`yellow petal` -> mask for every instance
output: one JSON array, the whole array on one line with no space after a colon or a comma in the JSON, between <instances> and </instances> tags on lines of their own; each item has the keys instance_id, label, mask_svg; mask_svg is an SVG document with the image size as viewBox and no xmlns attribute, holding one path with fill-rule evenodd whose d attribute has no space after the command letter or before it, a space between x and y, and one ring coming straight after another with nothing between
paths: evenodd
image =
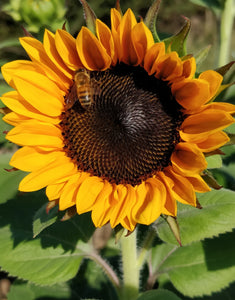
<instances>
[{"instance_id":1,"label":"yellow petal","mask_svg":"<svg viewBox=\"0 0 235 300\"><path fill-rule=\"evenodd\" d=\"M113 201L110 212L110 224L112 228L119 224L122 219L120 218L119 217L119 212L124 204L127 194L128 191L126 186L121 184L120 184L116 186L114 191L113 194L114 201Z\"/></svg>"},{"instance_id":2,"label":"yellow petal","mask_svg":"<svg viewBox=\"0 0 235 300\"><path fill-rule=\"evenodd\" d=\"M197 143L198 148L203 152L210 152L221 147L227 143L230 140L226 133L222 131L217 131L219 132L216 132L207 136L206 139L199 143Z\"/></svg>"},{"instance_id":3,"label":"yellow petal","mask_svg":"<svg viewBox=\"0 0 235 300\"><path fill-rule=\"evenodd\" d=\"M154 40L151 32L143 22L139 22L141 23L137 23L133 28L131 32L131 36L132 40L136 53L138 60L137 64L141 64L145 56L147 50L154 44Z\"/></svg>"},{"instance_id":4,"label":"yellow petal","mask_svg":"<svg viewBox=\"0 0 235 300\"><path fill-rule=\"evenodd\" d=\"M112 7L110 15L111 17L111 28L112 32L114 30L117 32L121 22L122 17L121 16L121 15L117 9L113 8Z\"/></svg>"},{"instance_id":5,"label":"yellow petal","mask_svg":"<svg viewBox=\"0 0 235 300\"><path fill-rule=\"evenodd\" d=\"M148 179L137 187L136 192L137 196L137 200L132 212L134 220L138 223L148 225L152 223L159 217L162 212L162 209L165 204L166 200L166 190L164 184L159 180L155 178Z\"/></svg>"},{"instance_id":6,"label":"yellow petal","mask_svg":"<svg viewBox=\"0 0 235 300\"><path fill-rule=\"evenodd\" d=\"M113 187L109 182L105 181L104 182L104 186L102 190L98 196L92 208L92 215L91 213L92 220L95 226L97 227L101 227L107 223L109 221L110 217L110 212L109 214L111 207L110 202L109 200L112 194L113 188Z\"/></svg>"},{"instance_id":7,"label":"yellow petal","mask_svg":"<svg viewBox=\"0 0 235 300\"><path fill-rule=\"evenodd\" d=\"M171 169L173 168L168 168L166 172L166 175L173 180L174 184L172 191L175 199L180 202L184 204L189 204L195 206L196 206L196 196L193 187L188 179L182 174L182 176L176 173Z\"/></svg>"},{"instance_id":8,"label":"yellow petal","mask_svg":"<svg viewBox=\"0 0 235 300\"><path fill-rule=\"evenodd\" d=\"M196 175L192 177L187 177L188 181L192 184L193 187L196 192L203 193L207 192L211 190L210 188L202 178L200 175Z\"/></svg>"},{"instance_id":9,"label":"yellow petal","mask_svg":"<svg viewBox=\"0 0 235 300\"><path fill-rule=\"evenodd\" d=\"M135 198L135 192L134 188L130 185L126 185L126 186L119 184L117 187L116 194L115 192L114 197L116 197L116 203L111 210L110 215L110 223L112 228L113 228L123 221L125 217L130 215L131 210L133 202Z\"/></svg>"},{"instance_id":10,"label":"yellow petal","mask_svg":"<svg viewBox=\"0 0 235 300\"><path fill-rule=\"evenodd\" d=\"M72 78L73 76L73 71L68 68L63 61L60 56L56 48L55 41L55 36L53 33L46 29L44 33L43 44L45 50L48 56L53 63L56 67L61 72L60 76L65 79L68 78Z\"/></svg>"},{"instance_id":11,"label":"yellow petal","mask_svg":"<svg viewBox=\"0 0 235 300\"><path fill-rule=\"evenodd\" d=\"M92 176L87 178L82 182L82 183L77 193L76 199L76 203L77 211L79 214L90 211L99 194L102 190L104 186L104 183L102 179L96 176Z\"/></svg>"},{"instance_id":12,"label":"yellow petal","mask_svg":"<svg viewBox=\"0 0 235 300\"><path fill-rule=\"evenodd\" d=\"M54 149L51 151L43 151L42 149L38 148L26 146L22 148L15 152L10 161L10 165L14 167L27 172L31 172L43 167L47 165L54 160L61 156L61 152L55 151Z\"/></svg>"},{"instance_id":13,"label":"yellow petal","mask_svg":"<svg viewBox=\"0 0 235 300\"><path fill-rule=\"evenodd\" d=\"M210 70L206 70L208 71L205 71L199 75L199 79L202 79L208 82L209 86L210 96L209 95L209 100L213 98L215 96L219 89L223 80L223 76L216 72L217 71Z\"/></svg>"},{"instance_id":14,"label":"yellow petal","mask_svg":"<svg viewBox=\"0 0 235 300\"><path fill-rule=\"evenodd\" d=\"M49 200L49 201L59 199L60 197L66 182L61 182L63 183L58 183L47 186L46 190L46 194Z\"/></svg>"},{"instance_id":15,"label":"yellow petal","mask_svg":"<svg viewBox=\"0 0 235 300\"><path fill-rule=\"evenodd\" d=\"M37 146L52 147L62 149L63 147L63 142L60 129L55 126L51 124L47 124L36 120L28 120L18 125L9 132L6 137L7 139L16 144L24 146Z\"/></svg>"},{"instance_id":16,"label":"yellow petal","mask_svg":"<svg viewBox=\"0 0 235 300\"><path fill-rule=\"evenodd\" d=\"M5 94L1 97L1 101L9 108L13 111L23 116L31 118L49 123L55 124L59 124L61 120L59 117L49 117L41 113L37 110L34 107L24 100L24 98L17 93L19 92L13 91Z\"/></svg>"},{"instance_id":17,"label":"yellow petal","mask_svg":"<svg viewBox=\"0 0 235 300\"><path fill-rule=\"evenodd\" d=\"M170 81L182 75L183 67L182 61L179 57L177 52L174 51L170 53L162 56L161 56L156 64L154 64L155 69L153 69L156 73L155 75L156 77L165 81Z\"/></svg>"},{"instance_id":18,"label":"yellow petal","mask_svg":"<svg viewBox=\"0 0 235 300\"><path fill-rule=\"evenodd\" d=\"M158 172L158 178L164 183L166 190L166 201L164 206L162 209L162 214L170 215L172 216L176 216L177 214L177 208L176 201L174 197L174 195L172 191L173 189L174 183L172 179L166 176L164 172Z\"/></svg>"},{"instance_id":19,"label":"yellow petal","mask_svg":"<svg viewBox=\"0 0 235 300\"><path fill-rule=\"evenodd\" d=\"M136 19L131 9L128 9L124 15L121 21L120 26L120 37L121 57L121 61L122 61L127 64L132 65L137 65L138 63L138 59L131 37L131 33L133 28L137 23Z\"/></svg>"},{"instance_id":20,"label":"yellow petal","mask_svg":"<svg viewBox=\"0 0 235 300\"><path fill-rule=\"evenodd\" d=\"M88 28L84 27L83 26L79 33L76 40L77 51L82 63L86 69L91 70L105 70L110 67L111 63L111 59L99 40L90 32Z\"/></svg>"},{"instance_id":21,"label":"yellow petal","mask_svg":"<svg viewBox=\"0 0 235 300\"><path fill-rule=\"evenodd\" d=\"M46 77L41 74L31 71L23 70L20 72L15 73L14 82L17 89L19 93L27 102L38 110L42 113L48 116L56 117L61 115L61 113L64 108L64 104L63 92L59 89L57 85Z\"/></svg>"},{"instance_id":22,"label":"yellow petal","mask_svg":"<svg viewBox=\"0 0 235 300\"><path fill-rule=\"evenodd\" d=\"M132 232L135 228L137 223L131 218L125 217L121 222L120 224L129 231Z\"/></svg>"},{"instance_id":23,"label":"yellow petal","mask_svg":"<svg viewBox=\"0 0 235 300\"><path fill-rule=\"evenodd\" d=\"M28 175L20 182L19 189L21 191L27 192L34 191L38 190L46 186L54 183L58 180L66 177L69 175L71 176L77 172L77 167L72 163L70 158L66 157L64 153L64 156L61 157L52 162L43 168L41 168L38 170L33 172Z\"/></svg>"},{"instance_id":24,"label":"yellow petal","mask_svg":"<svg viewBox=\"0 0 235 300\"><path fill-rule=\"evenodd\" d=\"M235 113L235 105L231 104L232 103L218 102L213 102L208 104L207 104L202 107L200 111L210 109L221 110L227 112L231 114Z\"/></svg>"},{"instance_id":25,"label":"yellow petal","mask_svg":"<svg viewBox=\"0 0 235 300\"><path fill-rule=\"evenodd\" d=\"M18 114L14 112L11 112L9 113L2 118L3 121L11 125L15 126L21 124L22 122L30 120L29 118Z\"/></svg>"},{"instance_id":26,"label":"yellow petal","mask_svg":"<svg viewBox=\"0 0 235 300\"><path fill-rule=\"evenodd\" d=\"M64 210L76 204L76 200L77 192L83 181L89 176L87 173L81 172L77 172L77 173L70 177L68 181L66 183L61 194L59 202L59 208L60 210Z\"/></svg>"},{"instance_id":27,"label":"yellow petal","mask_svg":"<svg viewBox=\"0 0 235 300\"><path fill-rule=\"evenodd\" d=\"M9 85L16 89L16 87L14 84L13 78L16 72L19 72L23 70L27 70L36 72L46 76L54 82L55 82L57 86L61 89L65 91L69 88L70 83L68 81L62 81L61 79L52 69L45 65L39 64L41 63L36 62L21 60L17 60L6 64L2 67L2 71L5 79Z\"/></svg>"},{"instance_id":28,"label":"yellow petal","mask_svg":"<svg viewBox=\"0 0 235 300\"><path fill-rule=\"evenodd\" d=\"M182 76L185 78L192 79L194 77L196 70L196 62L194 57L191 57L183 61L183 69Z\"/></svg>"},{"instance_id":29,"label":"yellow petal","mask_svg":"<svg viewBox=\"0 0 235 300\"><path fill-rule=\"evenodd\" d=\"M199 173L205 169L206 169L207 165L204 155L202 153L195 144L189 143L178 143L176 146L174 151L171 156L171 159L173 170L182 175L190 176Z\"/></svg>"},{"instance_id":30,"label":"yellow petal","mask_svg":"<svg viewBox=\"0 0 235 300\"><path fill-rule=\"evenodd\" d=\"M43 44L39 41L33 38L29 37L23 37L25 38L20 38L20 42L21 44L28 54L32 61L39 63L42 67L46 66L44 67L51 69L54 73L58 75L64 83L68 83L72 78L71 74L67 74L68 76L64 75L63 71L61 72L48 56L44 48Z\"/></svg>"},{"instance_id":31,"label":"yellow petal","mask_svg":"<svg viewBox=\"0 0 235 300\"><path fill-rule=\"evenodd\" d=\"M24 37L19 39L22 46L25 50L31 59L31 60L39 62L46 65L50 63L50 61L41 42L34 38L30 37Z\"/></svg>"},{"instance_id":32,"label":"yellow petal","mask_svg":"<svg viewBox=\"0 0 235 300\"><path fill-rule=\"evenodd\" d=\"M82 64L76 50L76 41L69 33L64 30L58 30L56 31L55 38L55 42L56 48L61 58L64 62L67 67L74 71L82 67Z\"/></svg>"},{"instance_id":33,"label":"yellow petal","mask_svg":"<svg viewBox=\"0 0 235 300\"><path fill-rule=\"evenodd\" d=\"M112 35L111 31L107 25L99 20L100 19L96 19L96 28L97 36L99 40L103 46L106 50L107 54L111 57L112 61L112 63L114 66L117 62L117 54L115 51L114 41Z\"/></svg>"},{"instance_id":34,"label":"yellow petal","mask_svg":"<svg viewBox=\"0 0 235 300\"><path fill-rule=\"evenodd\" d=\"M234 119L230 114L223 111L218 110L214 109L208 109L198 113L190 116L185 119L181 126L180 131L180 135L183 140L191 142L200 142L204 140L207 136L219 131L225 128L234 123Z\"/></svg>"},{"instance_id":35,"label":"yellow petal","mask_svg":"<svg viewBox=\"0 0 235 300\"><path fill-rule=\"evenodd\" d=\"M147 74L151 75L155 72L157 63L158 63L160 56L161 58L164 54L165 56L165 46L164 42L159 42L161 43L156 43L151 47L147 50L144 60L144 69L149 73Z\"/></svg>"},{"instance_id":36,"label":"yellow petal","mask_svg":"<svg viewBox=\"0 0 235 300\"><path fill-rule=\"evenodd\" d=\"M121 20L121 16L119 12L119 11L114 8L112 9L111 10L111 30L114 42L115 47L115 51L117 55L117 57L120 61L121 55L120 39L119 36L119 28Z\"/></svg>"},{"instance_id":37,"label":"yellow petal","mask_svg":"<svg viewBox=\"0 0 235 300\"><path fill-rule=\"evenodd\" d=\"M174 96L178 103L186 109L193 110L197 109L198 108L205 103L210 99L209 85L205 80L197 79L185 79L185 80L173 83L171 89Z\"/></svg>"}]
</instances>

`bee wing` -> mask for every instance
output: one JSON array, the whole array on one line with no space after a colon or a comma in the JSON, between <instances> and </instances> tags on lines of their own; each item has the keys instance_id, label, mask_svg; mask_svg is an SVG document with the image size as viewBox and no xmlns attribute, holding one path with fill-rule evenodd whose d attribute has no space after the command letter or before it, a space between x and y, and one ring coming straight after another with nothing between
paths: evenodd
<instances>
[{"instance_id":1,"label":"bee wing","mask_svg":"<svg viewBox=\"0 0 235 300\"><path fill-rule=\"evenodd\" d=\"M100 85L98 81L97 81L93 78L91 78L90 83L92 93L93 97L96 96L98 96L99 95L101 90L100 89Z\"/></svg>"},{"instance_id":2,"label":"bee wing","mask_svg":"<svg viewBox=\"0 0 235 300\"><path fill-rule=\"evenodd\" d=\"M77 94L76 88L76 84L74 83L72 87L70 92L69 92L68 96L65 97L65 107L67 110L71 108L78 99Z\"/></svg>"}]
</instances>

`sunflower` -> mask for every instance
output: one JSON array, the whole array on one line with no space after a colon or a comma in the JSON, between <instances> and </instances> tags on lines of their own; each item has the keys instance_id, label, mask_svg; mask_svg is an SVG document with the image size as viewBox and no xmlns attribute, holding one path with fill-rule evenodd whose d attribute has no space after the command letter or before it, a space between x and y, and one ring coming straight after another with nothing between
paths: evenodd
<instances>
[{"instance_id":1,"label":"sunflower","mask_svg":"<svg viewBox=\"0 0 235 300\"><path fill-rule=\"evenodd\" d=\"M30 173L20 182L19 190L26 192L35 191L46 187L46 193L49 200L59 203L59 209L64 210L75 207L78 215L90 211L94 226L100 227L109 222L114 229L118 224L132 232L137 223L151 225L161 214L177 216L177 201L196 206L196 192L203 193L211 190L201 176L207 165L205 157L229 141L228 136L222 130L234 122L232 115L235 111L235 106L226 103L212 102L222 89L223 76L216 71L208 70L196 77L196 59L190 55L181 57L163 42L155 42L152 33L142 20L138 22L130 8L123 16L118 9L111 9L111 29L98 19L94 21L95 32L83 26L75 39L65 29L57 30L55 34L45 29L43 43L32 37L27 36L20 39L21 44L30 58L30 61L20 60L8 63L1 68L6 81L15 90L2 95L2 101L10 110L3 120L15 127L5 136L9 141L22 146L13 156L10 162L10 166Z\"/></svg>"}]
</instances>

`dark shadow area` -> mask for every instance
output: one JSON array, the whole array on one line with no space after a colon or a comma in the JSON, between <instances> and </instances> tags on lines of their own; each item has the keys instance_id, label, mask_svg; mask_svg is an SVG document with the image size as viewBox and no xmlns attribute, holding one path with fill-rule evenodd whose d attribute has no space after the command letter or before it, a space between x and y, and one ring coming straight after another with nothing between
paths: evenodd
<instances>
[{"instance_id":1,"label":"dark shadow area","mask_svg":"<svg viewBox=\"0 0 235 300\"><path fill-rule=\"evenodd\" d=\"M15 247L22 242L33 240L33 232L32 228L33 218L38 209L48 201L43 190L33 193L20 193L13 199L9 200L5 203L0 205L0 228L9 225L11 232L11 238ZM92 235L95 228L92 223L91 218L89 213L81 215L77 215L70 220L62 222L60 220L63 215L63 212L58 212L58 220L52 225L42 231L35 239L40 239L42 248L52 247L56 248L60 244L65 251L74 251L77 243L80 240L86 243Z\"/></svg>"},{"instance_id":2,"label":"dark shadow area","mask_svg":"<svg viewBox=\"0 0 235 300\"><path fill-rule=\"evenodd\" d=\"M224 234L212 239L206 239L203 243L203 247L205 255L205 259L207 267L209 271L214 271L231 267L235 265L235 231L232 231L234 232Z\"/></svg>"}]
</instances>

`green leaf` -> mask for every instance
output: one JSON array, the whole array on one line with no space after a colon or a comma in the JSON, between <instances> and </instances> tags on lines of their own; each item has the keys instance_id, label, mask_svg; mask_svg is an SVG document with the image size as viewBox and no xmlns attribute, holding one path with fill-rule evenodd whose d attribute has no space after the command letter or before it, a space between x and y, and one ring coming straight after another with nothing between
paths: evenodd
<instances>
[{"instance_id":1,"label":"green leaf","mask_svg":"<svg viewBox=\"0 0 235 300\"><path fill-rule=\"evenodd\" d=\"M159 0L155 0L148 10L144 20L144 22L148 28L149 28L152 33L155 42L160 42L160 40L157 33L156 28L156 23L157 15L159 10L160 2Z\"/></svg>"},{"instance_id":2,"label":"green leaf","mask_svg":"<svg viewBox=\"0 0 235 300\"><path fill-rule=\"evenodd\" d=\"M181 241L184 246L192 242L201 240L215 236L217 236L222 233L229 232L235 227L235 192L228 190L222 189L216 191L214 190L204 194L198 195L198 199L203 208L199 209L183 204L178 203L178 211L177 218L179 225L181 237ZM160 238L166 242L177 245L177 243L173 235L166 222L161 219L157 225L157 230Z\"/></svg>"},{"instance_id":3,"label":"green leaf","mask_svg":"<svg viewBox=\"0 0 235 300\"><path fill-rule=\"evenodd\" d=\"M208 164L207 169L221 168L222 166L222 159L220 155L214 155L206 157L206 160Z\"/></svg>"},{"instance_id":4,"label":"green leaf","mask_svg":"<svg viewBox=\"0 0 235 300\"><path fill-rule=\"evenodd\" d=\"M223 7L220 0L190 0L192 3L206 7L212 10L213 10L217 11L222 9Z\"/></svg>"},{"instance_id":5,"label":"green leaf","mask_svg":"<svg viewBox=\"0 0 235 300\"><path fill-rule=\"evenodd\" d=\"M57 299L70 299L70 295L71 293L70 288L67 283L62 283L51 286L41 287L35 285L28 282L23 282L16 280L11 286L10 292L8 294L8 300L21 300L25 299L29 300L44 299L49 299L50 297L50 300Z\"/></svg>"},{"instance_id":6,"label":"green leaf","mask_svg":"<svg viewBox=\"0 0 235 300\"><path fill-rule=\"evenodd\" d=\"M58 219L58 205L54 207L47 213L46 210L48 203L45 203L36 213L34 216L33 223L33 236L34 238L42 231L46 228L55 223Z\"/></svg>"},{"instance_id":7,"label":"green leaf","mask_svg":"<svg viewBox=\"0 0 235 300\"><path fill-rule=\"evenodd\" d=\"M202 242L198 242L188 246L178 248L169 256L166 259L158 269L158 274L167 274L171 281L178 291L187 296L191 297L207 295L211 295L212 292L217 292L226 287L231 283L235 281L235 262L234 258L235 248L235 232L222 235L220 237L212 239L208 239Z\"/></svg>"},{"instance_id":8,"label":"green leaf","mask_svg":"<svg viewBox=\"0 0 235 300\"><path fill-rule=\"evenodd\" d=\"M43 192L27 193L0 205L0 264L3 270L7 271L12 275L40 285L52 285L56 283L67 281L75 276L82 261L83 257L89 255L91 246L88 242L94 230L91 220L90 214L78 215L68 221L64 222L59 221L44 230L37 238L33 239L32 222L35 211L45 203L46 198Z\"/></svg>"},{"instance_id":9,"label":"green leaf","mask_svg":"<svg viewBox=\"0 0 235 300\"><path fill-rule=\"evenodd\" d=\"M137 300L171 300L178 300L182 299L180 298L172 292L167 290L161 289L157 289L159 290L154 290L148 291L142 294Z\"/></svg>"},{"instance_id":10,"label":"green leaf","mask_svg":"<svg viewBox=\"0 0 235 300\"><path fill-rule=\"evenodd\" d=\"M25 172L17 171L9 172L4 169L11 169L11 168L8 163L12 155L13 154L7 153L5 154L1 154L0 159L0 203L3 203L14 196L17 192L18 187L19 183L26 174Z\"/></svg>"},{"instance_id":11,"label":"green leaf","mask_svg":"<svg viewBox=\"0 0 235 300\"><path fill-rule=\"evenodd\" d=\"M235 134L235 123L233 123L233 124L226 128L225 131L228 133Z\"/></svg>"},{"instance_id":12,"label":"green leaf","mask_svg":"<svg viewBox=\"0 0 235 300\"><path fill-rule=\"evenodd\" d=\"M0 49L7 47L21 46L20 45L19 39L15 38L11 38L0 42Z\"/></svg>"},{"instance_id":13,"label":"green leaf","mask_svg":"<svg viewBox=\"0 0 235 300\"><path fill-rule=\"evenodd\" d=\"M186 47L186 42L187 38L191 25L190 20L186 18L185 19L185 23L181 30L175 35L165 39L162 41L165 43L166 49L170 46L171 47L171 51L176 51L179 55L181 57L186 55L187 54Z\"/></svg>"}]
</instances>

